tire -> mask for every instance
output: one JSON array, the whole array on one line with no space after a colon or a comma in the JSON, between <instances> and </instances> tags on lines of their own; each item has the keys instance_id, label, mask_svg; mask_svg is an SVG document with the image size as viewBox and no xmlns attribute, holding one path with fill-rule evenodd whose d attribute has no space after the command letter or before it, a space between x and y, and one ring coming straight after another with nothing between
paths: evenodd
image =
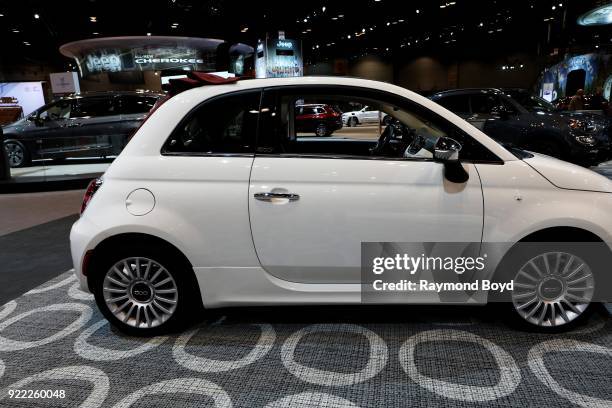
<instances>
[{"instance_id":1,"label":"tire","mask_svg":"<svg viewBox=\"0 0 612 408\"><path fill-rule=\"evenodd\" d=\"M392 122L392 118L389 114L382 119L382 124L386 126L391 124Z\"/></svg>"},{"instance_id":2,"label":"tire","mask_svg":"<svg viewBox=\"0 0 612 408\"><path fill-rule=\"evenodd\" d=\"M4 142L4 147L7 154L8 162L11 168L25 167L29 165L31 161L30 155L26 147L21 142L13 140L9 140Z\"/></svg>"},{"instance_id":3,"label":"tire","mask_svg":"<svg viewBox=\"0 0 612 408\"><path fill-rule=\"evenodd\" d=\"M132 336L152 336L180 331L202 313L203 309L197 283L193 274L193 269L186 260L161 247L132 246L128 248L113 247L95 256L90 286L99 309L110 323L120 331ZM128 273L126 266L131 269Z\"/></svg>"},{"instance_id":4,"label":"tire","mask_svg":"<svg viewBox=\"0 0 612 408\"><path fill-rule=\"evenodd\" d=\"M513 280L514 287L511 293L507 294L499 305L510 325L526 331L553 333L568 331L584 323L597 307L597 276L601 277L602 260L606 260L606 254L597 253L594 257L593 252L573 243L538 243L511 250L506 256L501 269L501 278L495 280L506 282ZM593 289L578 290L583 287Z\"/></svg>"},{"instance_id":5,"label":"tire","mask_svg":"<svg viewBox=\"0 0 612 408\"><path fill-rule=\"evenodd\" d=\"M359 121L357 117L353 116L348 119L347 124L348 127L356 127L359 123Z\"/></svg>"},{"instance_id":6,"label":"tire","mask_svg":"<svg viewBox=\"0 0 612 408\"><path fill-rule=\"evenodd\" d=\"M323 123L319 123L321 124L318 124L315 130L315 132L316 136L321 137L329 136L331 134L328 130L326 125Z\"/></svg>"}]
</instances>

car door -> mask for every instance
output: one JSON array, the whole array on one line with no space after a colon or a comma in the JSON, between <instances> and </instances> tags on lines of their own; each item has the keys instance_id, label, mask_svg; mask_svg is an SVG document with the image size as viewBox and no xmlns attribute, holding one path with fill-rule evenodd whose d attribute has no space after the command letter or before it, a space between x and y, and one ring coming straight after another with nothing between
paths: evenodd
<instances>
[{"instance_id":1,"label":"car door","mask_svg":"<svg viewBox=\"0 0 612 408\"><path fill-rule=\"evenodd\" d=\"M90 96L76 99L76 102L67 125L71 130L70 136L74 142L74 149L71 153L72 156L79 157L94 157L105 156L109 154L112 145L111 141L112 137L118 133L120 128L121 118L115 99L112 95L105 95L103 96Z\"/></svg>"},{"instance_id":2,"label":"car door","mask_svg":"<svg viewBox=\"0 0 612 408\"><path fill-rule=\"evenodd\" d=\"M39 158L63 158L66 151L71 151L75 145L74 139L70 137L71 132L70 123L70 116L74 107L74 101L71 99L64 99L53 103L39 112L38 116L35 120L35 126L32 126L29 131L29 137L33 139L39 147L38 154Z\"/></svg>"},{"instance_id":3,"label":"car door","mask_svg":"<svg viewBox=\"0 0 612 408\"><path fill-rule=\"evenodd\" d=\"M361 132L358 139L318 140L296 137L289 113L294 99L304 98L304 93L321 95L317 102L331 104L343 97L349 101L389 104L400 103L412 108L414 104L398 96L376 94L376 102L363 90L341 87L317 89L267 90L262 104L258 148L252 169L249 190L250 221L254 245L261 264L269 274L286 281L312 283L356 283L360 281L360 250L362 242L480 242L483 222L483 202L480 181L473 164L463 164L470 176L465 184L453 184L444 179L444 165L429 158L411 158L370 155L379 138L376 128L372 128L371 138L366 140Z\"/></svg>"},{"instance_id":4,"label":"car door","mask_svg":"<svg viewBox=\"0 0 612 408\"><path fill-rule=\"evenodd\" d=\"M379 122L379 115L380 115L379 111L372 107L368 106L366 108L365 106L363 113L364 119L364 123L373 124L375 124Z\"/></svg>"}]
</instances>

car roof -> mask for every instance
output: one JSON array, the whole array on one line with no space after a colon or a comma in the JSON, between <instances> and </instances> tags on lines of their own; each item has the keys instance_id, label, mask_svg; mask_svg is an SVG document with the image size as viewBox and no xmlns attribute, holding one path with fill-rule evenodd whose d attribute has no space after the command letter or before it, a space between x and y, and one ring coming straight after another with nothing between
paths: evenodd
<instances>
[{"instance_id":1,"label":"car roof","mask_svg":"<svg viewBox=\"0 0 612 408\"><path fill-rule=\"evenodd\" d=\"M136 96L155 97L159 98L165 96L165 94L161 92L151 91L94 91L90 92L84 92L72 94L61 99L74 99L96 97L106 97L129 96Z\"/></svg>"},{"instance_id":2,"label":"car roof","mask_svg":"<svg viewBox=\"0 0 612 408\"><path fill-rule=\"evenodd\" d=\"M496 88L462 88L458 89L455 89L442 91L434 93L428 97L433 99L444 96L459 95L468 95L480 93L491 94L496 94L503 93L502 89Z\"/></svg>"}]
</instances>

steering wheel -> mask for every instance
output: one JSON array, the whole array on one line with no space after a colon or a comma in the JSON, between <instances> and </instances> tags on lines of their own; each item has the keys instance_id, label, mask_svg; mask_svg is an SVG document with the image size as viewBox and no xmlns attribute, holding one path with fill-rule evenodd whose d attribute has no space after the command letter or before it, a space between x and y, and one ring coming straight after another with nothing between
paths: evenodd
<instances>
[{"instance_id":1,"label":"steering wheel","mask_svg":"<svg viewBox=\"0 0 612 408\"><path fill-rule=\"evenodd\" d=\"M388 148L390 145L391 140L395 138L395 127L389 124L381 134L378 140L376 145L370 151L372 155L385 155L385 153L388 153Z\"/></svg>"},{"instance_id":2,"label":"steering wheel","mask_svg":"<svg viewBox=\"0 0 612 408\"><path fill-rule=\"evenodd\" d=\"M371 155L381 155L393 157L401 157L404 151L414 138L414 130L407 128L403 123L396 119L392 119L383 132L374 148L371 149Z\"/></svg>"}]
</instances>

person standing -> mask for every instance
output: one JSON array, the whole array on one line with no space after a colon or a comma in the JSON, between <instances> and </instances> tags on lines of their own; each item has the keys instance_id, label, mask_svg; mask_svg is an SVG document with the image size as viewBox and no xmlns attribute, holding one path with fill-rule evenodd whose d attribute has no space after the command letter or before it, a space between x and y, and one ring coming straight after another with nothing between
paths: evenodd
<instances>
[{"instance_id":1,"label":"person standing","mask_svg":"<svg viewBox=\"0 0 612 408\"><path fill-rule=\"evenodd\" d=\"M571 99L571 100L569 104L569 110L572 111L584 110L585 101L584 100L584 90L582 89L578 89L575 94Z\"/></svg>"},{"instance_id":2,"label":"person standing","mask_svg":"<svg viewBox=\"0 0 612 408\"><path fill-rule=\"evenodd\" d=\"M590 99L590 109L595 110L600 110L603 115L607 115L609 110L609 103L603 95L603 90L600 86L596 90L595 94L592 95Z\"/></svg>"}]
</instances>

